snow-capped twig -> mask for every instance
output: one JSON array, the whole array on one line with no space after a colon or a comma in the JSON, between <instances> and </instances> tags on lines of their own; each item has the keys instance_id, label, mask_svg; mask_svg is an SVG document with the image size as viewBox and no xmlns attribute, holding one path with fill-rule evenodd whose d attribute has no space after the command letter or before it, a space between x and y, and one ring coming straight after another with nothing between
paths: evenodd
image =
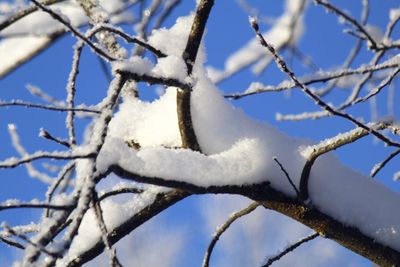
<instances>
[{"instance_id":1,"label":"snow-capped twig","mask_svg":"<svg viewBox=\"0 0 400 267\"><path fill-rule=\"evenodd\" d=\"M231 224L240 218L253 212L256 208L260 206L260 204L256 202L252 202L250 205L243 209L239 211L232 213L226 221L225 223L218 227L211 240L208 246L205 254L203 260L202 267L208 267L212 252L221 235L231 226Z\"/></svg>"},{"instance_id":2,"label":"snow-capped twig","mask_svg":"<svg viewBox=\"0 0 400 267\"><path fill-rule=\"evenodd\" d=\"M338 79L343 77L361 74L371 73L387 69L400 68L400 62L390 59L380 64L374 64L365 66L361 66L356 69L343 69L336 71L319 72L315 77L308 78L306 77L300 77L299 80L305 85L310 85L316 83L323 83L332 80ZM244 93L238 93L224 96L227 98L237 99L248 96L260 93L269 92L277 92L286 90L298 87L298 85L291 80L286 80L275 86L268 86L250 90L251 89L247 89ZM317 91L315 94L320 95Z\"/></svg>"},{"instance_id":3,"label":"snow-capped twig","mask_svg":"<svg viewBox=\"0 0 400 267\"><path fill-rule=\"evenodd\" d=\"M76 106L77 107L72 108L57 106L43 104L39 104L17 100L13 100L8 102L4 102L0 101L0 107L5 107L20 106L30 108L42 109L47 110L63 112L73 111L76 112L82 112L99 114L101 112L97 110L89 108Z\"/></svg>"},{"instance_id":4,"label":"snow-capped twig","mask_svg":"<svg viewBox=\"0 0 400 267\"><path fill-rule=\"evenodd\" d=\"M372 176L370 177L375 177L378 172L383 168L385 167L387 163L399 154L400 154L400 149L398 149L393 152L385 159L381 162L375 165L371 171L370 175Z\"/></svg>"},{"instance_id":5,"label":"snow-capped twig","mask_svg":"<svg viewBox=\"0 0 400 267\"><path fill-rule=\"evenodd\" d=\"M382 80L382 82L367 95L361 98L356 99L352 102L355 103L363 102L365 101L376 95L385 87L390 84L400 71L400 68L397 68L390 74L385 78L387 79Z\"/></svg>"},{"instance_id":6,"label":"snow-capped twig","mask_svg":"<svg viewBox=\"0 0 400 267\"><path fill-rule=\"evenodd\" d=\"M115 72L129 79L131 79L137 81L145 82L152 85L154 84L167 85L165 86L176 87L181 88L185 90L191 90L191 86L176 79L172 78L166 78L151 76L146 74L140 75L136 73L125 70L120 70L116 69Z\"/></svg>"},{"instance_id":7,"label":"snow-capped twig","mask_svg":"<svg viewBox=\"0 0 400 267\"><path fill-rule=\"evenodd\" d=\"M55 105L53 106L65 107L65 103L49 95L42 90L38 87L27 83L26 88L32 95L37 97L49 103Z\"/></svg>"},{"instance_id":8,"label":"snow-capped twig","mask_svg":"<svg viewBox=\"0 0 400 267\"><path fill-rule=\"evenodd\" d=\"M95 149L95 157L87 163L88 170L83 177L78 177L81 181L81 185L79 189L80 193L77 204L77 206L72 217L72 221L68 229L66 229L63 239L64 239L64 243L59 252L63 253L68 250L77 234L82 221L93 200L93 191L95 188L98 177L96 177L96 157L103 146L107 135L108 125L111 120L113 112L117 105L121 91L126 79L120 75L116 75L113 81L110 83L107 95L103 101L104 105L102 110L102 114L97 119L93 127L96 129L93 133L90 143ZM38 253L37 251L26 257L25 262L30 263L30 264L36 261L38 257Z\"/></svg>"},{"instance_id":9,"label":"snow-capped twig","mask_svg":"<svg viewBox=\"0 0 400 267\"><path fill-rule=\"evenodd\" d=\"M47 131L42 128L40 130L39 136L44 138L55 142L68 148L72 147L71 146L67 141L61 140L53 136Z\"/></svg>"},{"instance_id":10,"label":"snow-capped twig","mask_svg":"<svg viewBox=\"0 0 400 267\"><path fill-rule=\"evenodd\" d=\"M263 266L263 267L267 267L272 265L275 262L279 260L284 256L293 251L297 248L303 244L308 242L318 237L319 235L318 233L314 233L304 238L289 246L281 252L274 256L270 257L267 261Z\"/></svg>"},{"instance_id":11,"label":"snow-capped twig","mask_svg":"<svg viewBox=\"0 0 400 267\"><path fill-rule=\"evenodd\" d=\"M306 159L307 159L302 171L300 181L300 196L303 201L308 199L308 182L311 169L316 159L320 156L347 144L354 142L370 133L369 131L361 127L357 127L349 132L337 135L332 138L327 139L322 141L316 145L308 147L301 152ZM368 125L368 127L377 130L386 129L390 124L383 122L381 123Z\"/></svg>"},{"instance_id":12,"label":"snow-capped twig","mask_svg":"<svg viewBox=\"0 0 400 267\"><path fill-rule=\"evenodd\" d=\"M113 61L117 59L112 56L111 56L100 48L98 47L78 30L73 27L70 23L65 20L58 14L51 9L45 6L39 2L35 0L30 0L43 11L47 13L55 19L61 23L71 31L76 37L80 39L84 42L91 48L92 48L94 52L103 57L109 61Z\"/></svg>"},{"instance_id":13,"label":"snow-capped twig","mask_svg":"<svg viewBox=\"0 0 400 267\"><path fill-rule=\"evenodd\" d=\"M54 193L60 184L64 179L75 167L75 162L72 161L63 167L63 168L59 173L57 177L53 182L52 184L48 189L46 193L46 203L50 203L52 199ZM50 216L49 215L49 210L46 210L46 217Z\"/></svg>"},{"instance_id":14,"label":"snow-capped twig","mask_svg":"<svg viewBox=\"0 0 400 267\"><path fill-rule=\"evenodd\" d=\"M118 35L124 39L126 41L130 43L135 43L151 52L158 57L166 57L166 56L163 52L152 46L144 41L143 41L136 37L131 36L119 29L106 24L98 25L99 28L98 31L106 31L114 33Z\"/></svg>"},{"instance_id":15,"label":"snow-capped twig","mask_svg":"<svg viewBox=\"0 0 400 267\"><path fill-rule=\"evenodd\" d=\"M50 256L50 257L57 258L62 257L59 254L48 251L46 248L39 245L32 241L25 235L14 231L13 228L12 228L6 224L2 224L3 227L10 235L19 237L19 238L23 240L29 244L33 246L42 252Z\"/></svg>"},{"instance_id":16,"label":"snow-capped twig","mask_svg":"<svg viewBox=\"0 0 400 267\"><path fill-rule=\"evenodd\" d=\"M13 168L18 166L22 164L28 163L39 159L48 159L63 160L67 160L83 158L90 158L94 156L94 153L91 152L87 153L76 153L67 151L65 152L59 151L47 152L39 151L32 154L28 155L25 156L20 159L14 158L10 158L0 162L0 169L3 168Z\"/></svg>"},{"instance_id":17,"label":"snow-capped twig","mask_svg":"<svg viewBox=\"0 0 400 267\"><path fill-rule=\"evenodd\" d=\"M122 267L122 266L118 258L116 253L116 249L112 247L112 245L109 239L109 231L108 231L104 220L103 211L101 207L99 198L95 189L94 188L92 192L93 196L92 199L94 212L96 217L99 228L100 228L102 240L108 252L109 256L109 258L110 266L117 267Z\"/></svg>"},{"instance_id":18,"label":"snow-capped twig","mask_svg":"<svg viewBox=\"0 0 400 267\"><path fill-rule=\"evenodd\" d=\"M17 152L19 153L21 157L24 157L28 155L27 151L25 149L22 145L18 134L16 125L12 124L8 124L8 131L12 140L12 143ZM52 178L47 175L47 174L40 172L30 163L26 163L25 166L30 177L38 179L43 182L47 184L51 183L52 182Z\"/></svg>"},{"instance_id":19,"label":"snow-capped twig","mask_svg":"<svg viewBox=\"0 0 400 267\"><path fill-rule=\"evenodd\" d=\"M316 102L316 104L333 115L341 117L366 130L387 144L391 146L400 147L399 143L391 140L387 137L373 129L370 128L365 124L356 119L347 113L342 112L335 109L326 103L319 97L315 94L301 82L293 72L288 68L286 63L270 44L265 40L259 31L258 23L254 20L251 20L251 24L257 35L262 45L267 48L269 52L273 55L277 65L283 72L287 74L290 78L297 86L301 88L304 93Z\"/></svg>"}]
</instances>

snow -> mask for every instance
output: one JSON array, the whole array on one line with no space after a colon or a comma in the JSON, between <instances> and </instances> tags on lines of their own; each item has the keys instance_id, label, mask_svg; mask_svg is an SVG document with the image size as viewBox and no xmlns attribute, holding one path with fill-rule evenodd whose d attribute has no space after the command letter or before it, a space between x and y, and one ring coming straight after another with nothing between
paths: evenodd
<instances>
[{"instance_id":1,"label":"snow","mask_svg":"<svg viewBox=\"0 0 400 267\"><path fill-rule=\"evenodd\" d=\"M193 71L192 84L191 107L193 124L202 153L178 148L181 144L176 111L176 88L167 88L165 93L153 102L144 102L126 93L124 100L108 126L108 132L104 145L100 146L108 122L107 118L112 115L112 107L108 107L102 113L92 131L92 139L89 145L75 148L72 155L86 154L94 146L101 148L94 168L92 159L82 159L77 161L76 172L79 177L76 186L83 189L82 195L86 195L94 185L88 178L96 168L98 172L106 171L109 166L117 164L126 170L139 175L185 182L204 187L228 185L249 185L269 182L271 187L295 198L295 192L280 168L273 159L278 159L298 189L302 170L309 154L307 148L312 145L310 141L290 137L267 124L256 121L250 118L241 110L227 102L203 68L206 56L202 45ZM400 214L396 212L400 196L379 183L342 165L332 154L326 154L317 159L311 171L309 186L310 201L321 211L347 225L356 227L365 234L395 249L400 249ZM152 32L148 42L169 56L158 60L155 66L149 60L139 57L113 63L113 70L127 70L141 75L146 74L187 81L186 68L181 56L185 46L193 17L192 15L177 20L176 24L170 29L160 29ZM113 229L154 201L157 194L169 189L150 186L143 193L131 195L131 199L122 204L114 202L110 197L101 203L107 229ZM77 236L73 241L69 253L57 263L60 267L96 242L101 234L93 210L89 210L84 217ZM289 0L284 14L278 21L275 27L265 34L275 47L279 47L286 42L291 35L289 26L295 13L300 9L300 1ZM265 49L260 47L255 39L249 43L226 61L225 73L233 73L243 66L255 61L265 54ZM131 149L125 142L130 140L140 143L141 148L137 150ZM301 22L294 34L294 41L300 37ZM80 198L78 209L84 209L86 199ZM10 159L1 164L15 164L17 159ZM72 154L58 152L52 153L66 157ZM39 152L30 156L40 156L44 152ZM66 203L61 197L56 203ZM252 90L261 84L254 84ZM109 90L117 90L112 86ZM397 62L399 57L392 60Z\"/></svg>"},{"instance_id":2,"label":"snow","mask_svg":"<svg viewBox=\"0 0 400 267\"><path fill-rule=\"evenodd\" d=\"M398 19L400 16L400 8L394 8L390 10L389 15L390 21L394 21Z\"/></svg>"},{"instance_id":3,"label":"snow","mask_svg":"<svg viewBox=\"0 0 400 267\"><path fill-rule=\"evenodd\" d=\"M110 164L118 164L130 172L149 177L157 177L191 183L199 186L242 185L255 184L268 181L272 187L290 196L295 196L295 192L278 166L272 159L276 157L289 174L294 183L298 187L301 172L308 155L301 152L312 143L306 140L302 140L287 136L267 124L255 121L246 116L240 109L235 108L225 101L221 94L206 74L201 65L197 64L194 73L194 85L192 95L192 117L196 134L203 154L185 149L173 149L181 143L175 111L176 109L175 88L168 88L166 93L154 102L142 102L129 96L125 100L109 125L109 132L97 163L97 168L104 171ZM317 159L312 169L309 184L310 200L317 208L347 225L356 227L368 236L396 249L400 249L400 214L395 212L400 196L379 183L342 165L332 154L326 154ZM162 47L163 53L177 55L184 47L184 43L176 40L184 40L190 24L184 23L187 19L180 19L171 31L172 38L166 28L152 34L158 38L149 37L155 47ZM132 150L124 142L130 138L141 145L141 150Z\"/></svg>"},{"instance_id":4,"label":"snow","mask_svg":"<svg viewBox=\"0 0 400 267\"><path fill-rule=\"evenodd\" d=\"M147 58L143 58L138 56L134 56L128 59L124 60L116 61L112 63L112 69L115 74L118 71L126 71L140 75L147 74L154 77L163 78L170 78L175 79L183 83L188 81L187 76L187 70L186 65L183 59L180 56L172 55L164 58L159 58L156 65L153 65Z\"/></svg>"},{"instance_id":5,"label":"snow","mask_svg":"<svg viewBox=\"0 0 400 267\"><path fill-rule=\"evenodd\" d=\"M172 55L167 57L166 57L158 59L158 60L157 64L153 70L155 76L166 78L174 78L182 82L185 82L187 70L186 65L184 61L181 56Z\"/></svg>"},{"instance_id":6,"label":"snow","mask_svg":"<svg viewBox=\"0 0 400 267\"><path fill-rule=\"evenodd\" d=\"M148 59L137 56L134 56L126 60L117 61L113 63L112 64L112 68L113 72L114 72L118 71L116 70L127 71L138 74L138 75L142 75L149 72L153 68L153 64Z\"/></svg>"}]
</instances>

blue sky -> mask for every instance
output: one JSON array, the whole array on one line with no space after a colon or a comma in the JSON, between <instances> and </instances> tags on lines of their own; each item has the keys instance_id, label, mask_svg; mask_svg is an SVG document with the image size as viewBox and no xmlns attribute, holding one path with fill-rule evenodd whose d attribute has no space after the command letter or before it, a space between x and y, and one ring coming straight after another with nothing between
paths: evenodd
<instances>
[{"instance_id":1,"label":"blue sky","mask_svg":"<svg viewBox=\"0 0 400 267\"><path fill-rule=\"evenodd\" d=\"M56 98L65 99L66 93L65 89L71 64L72 48L76 40L68 34L60 39L48 49L0 81L0 100L20 99L35 102L41 101L31 96L25 88L26 84L36 85ZM332 118L313 121L293 122L275 122L275 112L290 113L318 110L317 106L299 91L295 90L289 95L281 93L266 93L231 102L257 120L266 121L290 135L308 138L312 140L320 140L351 129L352 125L342 119ZM207 220L211 215L206 215L208 205L217 205L219 199L206 200L207 196L193 196L160 215L154 223L166 231L185 237L185 245L181 247L176 266L199 266L210 235L205 235ZM328 14L320 7L310 4L307 9L305 20L305 32L297 47L304 53L310 55L317 66L321 68L328 68L340 65L355 42L355 38L342 32L347 26L339 23L337 17L332 14ZM208 60L206 64L223 69L225 59L255 35L248 23L248 14L234 1L217 1L209 19L205 42ZM48 112L17 107L0 109L0 150L2 159L18 155L12 146L7 130L7 124L16 123L24 147L31 152L41 149L53 150L62 148L38 136L41 126L56 136L67 137L64 123L66 114L55 112ZM77 103L94 104L104 97L107 87L107 81L100 67L98 59L85 47L81 63L77 86ZM1 170L0 202L13 197L28 201L41 196L47 190L43 184L28 177L24 168L20 167L12 170ZM364 173L368 173L374 164L386 157L389 152L383 145L372 138L366 138L336 152L345 164ZM219 85L222 90L228 93L242 91L253 81L258 81L268 84L276 84L287 78L272 64L258 77L246 69ZM397 0L371 0L370 23L384 28L388 20L388 9L399 6ZM28 222L35 219L40 213L36 211L24 210L0 211L0 221L6 221L11 225ZM275 17L282 13L282 1L247 1L257 6L264 6L260 10L261 14ZM377 177L396 191L400 190L399 184L392 181L392 176L399 161L395 159ZM332 266L346 266L336 264L350 262L356 266L368 266L367 262L355 255L341 250L336 254L345 259L336 259ZM183 3L175 10L165 25L170 27L178 16L188 14L194 7L194 1L182 1ZM349 1L332 1L345 9L358 18L362 1ZM0 243L0 265L7 264L15 256L7 247ZM359 108L350 110L357 116L364 116L365 120L370 120L369 104L362 104ZM354 66L370 61L371 55L364 47ZM380 116L388 115L385 105L386 91L378 99ZM293 66L297 74L306 74L310 70L301 66L298 61L294 60ZM154 86L142 91L143 97L149 100L155 97ZM222 249L217 249L215 257L221 265L228 254ZM333 102L342 100L346 96L346 92L337 91L329 100ZM81 134L88 121L84 119L78 122L78 129ZM260 24L261 30L265 31L271 26ZM267 216L277 216L265 213L262 218L268 220ZM132 33L130 26L124 26L125 30ZM399 107L395 106L395 114L399 115ZM283 245L291 240L279 240ZM232 201L228 196L222 203ZM394 35L398 37L400 33L398 28ZM265 255L275 252L266 250ZM265 236L271 235L267 228ZM241 227L240 235L245 235ZM243 237L241 241L245 243L247 239ZM35 164L40 170L41 164ZM241 251L239 247L232 251Z\"/></svg>"}]
</instances>

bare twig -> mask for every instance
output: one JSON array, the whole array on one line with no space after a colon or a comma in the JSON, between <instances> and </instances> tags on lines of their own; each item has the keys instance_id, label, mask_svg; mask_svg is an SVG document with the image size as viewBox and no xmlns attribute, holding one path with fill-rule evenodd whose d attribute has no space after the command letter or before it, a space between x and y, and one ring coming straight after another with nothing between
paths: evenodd
<instances>
[{"instance_id":1,"label":"bare twig","mask_svg":"<svg viewBox=\"0 0 400 267\"><path fill-rule=\"evenodd\" d=\"M75 206L67 205L57 205L45 203L22 203L18 202L14 203L12 200L11 202L5 201L7 202L0 203L0 211L10 209L32 208L38 208L42 209L42 208L46 209L59 210L69 210L73 208Z\"/></svg>"},{"instance_id":2,"label":"bare twig","mask_svg":"<svg viewBox=\"0 0 400 267\"><path fill-rule=\"evenodd\" d=\"M273 157L273 159L279 166L283 173L284 173L290 184L296 193L296 195L300 200L300 193L299 191L293 182L285 168L283 166L276 157Z\"/></svg>"},{"instance_id":3,"label":"bare twig","mask_svg":"<svg viewBox=\"0 0 400 267\"><path fill-rule=\"evenodd\" d=\"M13 240L8 239L0 236L0 242L2 242L10 246L15 247L19 249L20 249L24 250L25 248L26 247L21 244Z\"/></svg>"},{"instance_id":4,"label":"bare twig","mask_svg":"<svg viewBox=\"0 0 400 267\"><path fill-rule=\"evenodd\" d=\"M265 264L264 263L263 267L267 267L272 265L272 264L280 259L284 256L293 251L297 248L303 244L308 242L318 237L319 235L318 233L314 233L302 239L291 245L278 254L269 258Z\"/></svg>"},{"instance_id":5,"label":"bare twig","mask_svg":"<svg viewBox=\"0 0 400 267\"><path fill-rule=\"evenodd\" d=\"M202 267L208 267L209 265L210 258L214 248L220 237L230 226L230 225L238 219L250 213L256 209L260 204L256 202L254 202L245 208L230 215L226 222L219 227L218 228L214 234L214 235L208 246L208 247L203 259Z\"/></svg>"}]
</instances>

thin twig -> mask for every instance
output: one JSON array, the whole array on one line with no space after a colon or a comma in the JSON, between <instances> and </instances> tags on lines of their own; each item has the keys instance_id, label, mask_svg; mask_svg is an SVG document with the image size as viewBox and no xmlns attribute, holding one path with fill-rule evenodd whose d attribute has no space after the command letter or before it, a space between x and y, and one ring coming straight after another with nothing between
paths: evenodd
<instances>
[{"instance_id":1,"label":"thin twig","mask_svg":"<svg viewBox=\"0 0 400 267\"><path fill-rule=\"evenodd\" d=\"M356 69L346 69L333 72L332 71L322 72L318 73L317 77L310 78L304 77L300 77L299 80L305 85L310 85L316 83L322 83L347 76L362 74L379 71L387 69L398 68L400 67L400 63L392 60L388 60L380 64L376 65L375 64L366 66L362 66ZM264 88L260 88L256 90L246 90L246 92L240 94L238 93L229 95L225 95L226 98L241 99L240 98L260 93L269 92L277 92L294 88L299 86L291 80L285 80L277 86L268 86ZM319 95L318 91L315 93Z\"/></svg>"},{"instance_id":2,"label":"thin twig","mask_svg":"<svg viewBox=\"0 0 400 267\"><path fill-rule=\"evenodd\" d=\"M363 25L362 25L355 19L337 7L328 2L324 0L315 0L316 3L320 5L333 12L347 21L351 24L368 39L371 49L377 50L378 46L376 42L368 32Z\"/></svg>"},{"instance_id":3,"label":"thin twig","mask_svg":"<svg viewBox=\"0 0 400 267\"><path fill-rule=\"evenodd\" d=\"M110 259L110 266L115 267L122 267L122 265L119 260L117 256L115 248L113 248L108 236L109 234L104 220L103 211L100 204L100 201L97 194L96 190L93 187L92 194L93 194L92 198L94 209L94 213L95 213L99 228L100 228L102 239L107 250L108 250Z\"/></svg>"},{"instance_id":4,"label":"thin twig","mask_svg":"<svg viewBox=\"0 0 400 267\"><path fill-rule=\"evenodd\" d=\"M138 194L142 193L143 191L144 190L132 187L125 187L127 188L122 188L115 190L107 192L99 196L98 201L100 202L105 199L116 195L129 193Z\"/></svg>"},{"instance_id":5,"label":"thin twig","mask_svg":"<svg viewBox=\"0 0 400 267\"><path fill-rule=\"evenodd\" d=\"M42 128L40 130L39 136L43 137L44 138L55 142L68 148L72 147L71 146L67 141L61 140L53 136L47 131Z\"/></svg>"},{"instance_id":6,"label":"thin twig","mask_svg":"<svg viewBox=\"0 0 400 267\"><path fill-rule=\"evenodd\" d=\"M75 167L75 162L70 162L62 169L53 183L48 189L46 193L46 202L49 204L51 202L53 195L55 191L63 180ZM46 217L50 216L49 215L49 210L46 210Z\"/></svg>"},{"instance_id":7,"label":"thin twig","mask_svg":"<svg viewBox=\"0 0 400 267\"><path fill-rule=\"evenodd\" d=\"M37 97L41 99L54 105L54 106L65 107L65 103L49 95L43 91L38 87L27 83L26 88L32 95Z\"/></svg>"},{"instance_id":8,"label":"thin twig","mask_svg":"<svg viewBox=\"0 0 400 267\"><path fill-rule=\"evenodd\" d=\"M24 9L18 11L10 17L0 23L0 31L1 31L11 25L17 21L34 12L38 10L38 7L34 5L32 5ZM64 0L46 0L41 2L44 5L50 5L61 2L66 1Z\"/></svg>"},{"instance_id":9,"label":"thin twig","mask_svg":"<svg viewBox=\"0 0 400 267\"><path fill-rule=\"evenodd\" d=\"M10 227L7 225L3 224L3 228L4 227L6 231L8 231L11 235L16 236L20 238L31 245L48 255L55 258L60 258L63 256L49 251L47 249L39 245L32 241L26 236L22 234L20 234L16 232Z\"/></svg>"},{"instance_id":10,"label":"thin twig","mask_svg":"<svg viewBox=\"0 0 400 267\"><path fill-rule=\"evenodd\" d=\"M56 20L63 24L65 26L76 36L84 42L90 47L99 55L105 58L109 61L114 61L117 59L106 53L106 52L99 48L91 41L76 29L69 23L66 21L58 14L49 8L48 8L37 1L35 0L31 0L32 2L42 10L50 15Z\"/></svg>"},{"instance_id":11,"label":"thin twig","mask_svg":"<svg viewBox=\"0 0 400 267\"><path fill-rule=\"evenodd\" d=\"M350 121L357 126L363 128L368 131L382 141L391 146L400 147L400 143L391 140L387 137L364 124L350 115L346 113L336 110L326 103L319 97L315 94L301 82L297 77L287 66L284 60L279 56L275 50L264 38L259 31L258 23L252 18L251 24L257 35L259 39L261 44L268 49L273 56L278 66L283 72L287 74L296 85L302 89L304 93L312 99L322 108L333 115L338 116Z\"/></svg>"},{"instance_id":12,"label":"thin twig","mask_svg":"<svg viewBox=\"0 0 400 267\"><path fill-rule=\"evenodd\" d=\"M28 155L25 156L20 159L14 158L10 158L0 162L0 169L5 168L13 168L26 163L34 161L40 159L67 160L76 159L89 158L93 157L94 153L91 152L87 153L80 153L62 152L58 151L50 152L46 152L38 151L38 152Z\"/></svg>"},{"instance_id":13,"label":"thin twig","mask_svg":"<svg viewBox=\"0 0 400 267\"><path fill-rule=\"evenodd\" d=\"M206 252L203 259L202 267L208 267L209 265L210 258L214 248L220 237L230 226L230 225L238 219L250 213L256 209L256 208L261 205L257 202L252 202L250 205L245 208L230 215L226 222L221 225L216 231L213 236L209 244Z\"/></svg>"},{"instance_id":14,"label":"thin twig","mask_svg":"<svg viewBox=\"0 0 400 267\"><path fill-rule=\"evenodd\" d=\"M19 153L21 157L24 157L28 155L28 153L23 146L20 140L20 138L18 134L16 125L12 124L8 124L8 131L12 140L12 143L17 152ZM45 183L51 183L53 178L44 173L40 172L30 163L26 163L25 166L29 176L33 178L39 179L41 181Z\"/></svg>"},{"instance_id":15,"label":"thin twig","mask_svg":"<svg viewBox=\"0 0 400 267\"><path fill-rule=\"evenodd\" d=\"M273 159L279 166L283 173L284 173L290 184L296 193L296 195L299 199L300 197L300 193L299 191L293 182L285 168L283 166L276 157L273 157Z\"/></svg>"},{"instance_id":16,"label":"thin twig","mask_svg":"<svg viewBox=\"0 0 400 267\"><path fill-rule=\"evenodd\" d=\"M400 149L398 149L393 152L385 159L381 162L375 165L371 171L370 175L372 176L370 177L375 177L378 172L385 167L387 163L399 154L400 154Z\"/></svg>"},{"instance_id":17,"label":"thin twig","mask_svg":"<svg viewBox=\"0 0 400 267\"><path fill-rule=\"evenodd\" d=\"M16 248L24 250L25 248L26 247L21 244L13 240L10 240L6 238L4 238L0 236L0 241L10 246L16 247Z\"/></svg>"},{"instance_id":18,"label":"thin twig","mask_svg":"<svg viewBox=\"0 0 400 267\"><path fill-rule=\"evenodd\" d=\"M270 266L275 262L282 258L284 256L293 251L301 245L310 241L318 237L319 235L318 233L314 233L302 239L291 245L278 254L269 258L265 264L261 267L266 267Z\"/></svg>"},{"instance_id":19,"label":"thin twig","mask_svg":"<svg viewBox=\"0 0 400 267\"><path fill-rule=\"evenodd\" d=\"M42 208L46 209L59 210L70 210L75 206L71 205L57 205L45 203L17 203L9 202L5 201L7 202L0 203L0 211L10 209L32 208L37 208L42 209Z\"/></svg>"},{"instance_id":20,"label":"thin twig","mask_svg":"<svg viewBox=\"0 0 400 267\"><path fill-rule=\"evenodd\" d=\"M41 109L55 111L66 112L70 111L79 112L94 113L99 115L100 111L95 109L85 108L76 107L72 108L56 106L51 105L39 104L17 100L13 100L9 102L0 102L0 108L3 107L7 107L20 106L24 107Z\"/></svg>"},{"instance_id":21,"label":"thin twig","mask_svg":"<svg viewBox=\"0 0 400 267\"><path fill-rule=\"evenodd\" d=\"M400 68L396 69L389 75L375 88L367 95L361 98L356 99L352 102L355 103L363 102L365 101L376 95L385 87L390 84L400 71Z\"/></svg>"}]
</instances>

